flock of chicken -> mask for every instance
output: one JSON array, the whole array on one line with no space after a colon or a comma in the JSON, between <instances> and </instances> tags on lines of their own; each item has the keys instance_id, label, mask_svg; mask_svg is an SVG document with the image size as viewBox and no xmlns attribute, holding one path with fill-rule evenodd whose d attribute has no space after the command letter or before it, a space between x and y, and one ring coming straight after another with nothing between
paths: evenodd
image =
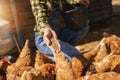
<instances>
[{"instance_id":1,"label":"flock of chicken","mask_svg":"<svg viewBox=\"0 0 120 80\"><path fill-rule=\"evenodd\" d=\"M92 50L82 54L80 54L72 58L72 62L69 62L67 58L62 53L60 54L54 54L56 61L54 62L49 59L49 57L38 51L36 51L36 54L35 61L33 57L32 59L31 53L32 55L31 50L29 47L29 42L30 41L26 40L25 45L22 50L20 54L15 63L10 63L6 70L2 69L2 65L0 65L0 80L120 80L120 38L115 35L110 35L112 36L104 37L96 47L97 48L93 49Z\"/></svg>"}]
</instances>

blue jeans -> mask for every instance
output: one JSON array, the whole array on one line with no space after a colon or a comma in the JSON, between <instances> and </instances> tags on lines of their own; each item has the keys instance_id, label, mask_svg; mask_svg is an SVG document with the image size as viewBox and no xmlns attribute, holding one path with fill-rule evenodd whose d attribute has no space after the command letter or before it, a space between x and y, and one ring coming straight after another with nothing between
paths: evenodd
<instances>
[{"instance_id":1,"label":"blue jeans","mask_svg":"<svg viewBox=\"0 0 120 80\"><path fill-rule=\"evenodd\" d=\"M52 28L53 29L54 29L57 35L61 46L61 50L65 53L65 56L69 59L67 60L71 61L73 56L80 54L80 53L76 48L75 49L73 45L74 45L82 38L86 35L89 29L89 26L86 26L79 30L75 31L71 30L72 29L65 28L61 29L61 27L59 19L60 13L58 8L54 8L53 10L52 8L51 15L49 18L49 23ZM35 42L37 49L47 55L54 61L55 61L52 51L49 49L43 40L43 36L40 36L38 32L36 32L35 35Z\"/></svg>"}]
</instances>

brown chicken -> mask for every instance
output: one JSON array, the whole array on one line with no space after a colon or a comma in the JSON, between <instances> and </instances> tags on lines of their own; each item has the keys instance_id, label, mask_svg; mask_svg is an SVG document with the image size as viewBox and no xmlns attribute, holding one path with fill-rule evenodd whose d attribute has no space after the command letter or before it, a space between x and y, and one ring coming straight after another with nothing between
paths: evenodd
<instances>
[{"instance_id":1,"label":"brown chicken","mask_svg":"<svg viewBox=\"0 0 120 80\"><path fill-rule=\"evenodd\" d=\"M38 51L36 51L36 56L35 61L34 68L29 71L24 71L22 75L21 80L34 80L32 79L37 80L54 80L55 74L55 66L56 65L52 64L49 63L53 63L53 61L47 57L47 56L42 53Z\"/></svg>"},{"instance_id":2,"label":"brown chicken","mask_svg":"<svg viewBox=\"0 0 120 80\"><path fill-rule=\"evenodd\" d=\"M21 65L28 66L32 65L31 56L31 49L29 47L29 40L26 40L25 44L20 54L15 63L17 65Z\"/></svg>"},{"instance_id":3,"label":"brown chicken","mask_svg":"<svg viewBox=\"0 0 120 80\"><path fill-rule=\"evenodd\" d=\"M115 54L120 54L120 38L115 35L110 35L112 36L108 37L106 42L110 45L111 52Z\"/></svg>"},{"instance_id":4,"label":"brown chicken","mask_svg":"<svg viewBox=\"0 0 120 80\"><path fill-rule=\"evenodd\" d=\"M33 69L29 71L24 71L20 79L21 80L43 80L43 76L41 75L42 73L34 69Z\"/></svg>"},{"instance_id":5,"label":"brown chicken","mask_svg":"<svg viewBox=\"0 0 120 80\"><path fill-rule=\"evenodd\" d=\"M105 57L100 61L98 62L94 62L95 68L96 66L96 71L98 72L102 72L109 71L117 69L117 72L120 72L120 69L116 67L119 67L120 65L119 66L120 62L120 55L117 55L112 53L110 54Z\"/></svg>"},{"instance_id":6,"label":"brown chicken","mask_svg":"<svg viewBox=\"0 0 120 80\"><path fill-rule=\"evenodd\" d=\"M37 50L36 53L36 55L34 67L37 68L38 68L42 65L46 63L52 63L54 62L45 55Z\"/></svg>"},{"instance_id":7,"label":"brown chicken","mask_svg":"<svg viewBox=\"0 0 120 80\"><path fill-rule=\"evenodd\" d=\"M120 74L115 72L104 72L106 73L101 73L89 75L87 75L83 77L78 78L77 80L120 80Z\"/></svg>"},{"instance_id":8,"label":"brown chicken","mask_svg":"<svg viewBox=\"0 0 120 80\"><path fill-rule=\"evenodd\" d=\"M18 80L20 79L21 80L21 76L22 76L22 80L30 80L35 78L37 80L38 77L38 80L43 80L41 79L46 80L53 80L53 79L55 75L55 66L52 65L54 64L44 64L51 61L48 59L50 58L48 58L44 55L38 52L37 51L37 55L36 58L35 63L37 66L36 65L34 69L31 65L31 56L30 49L28 45L28 40L27 40L23 49L22 48L22 52L21 52L19 57L18 57L17 61L9 66L8 65L7 72L7 80L11 80L11 79L15 80L19 79ZM27 79L26 77L27 75ZM42 62L39 62L40 61ZM52 63L52 60L51 62Z\"/></svg>"},{"instance_id":9,"label":"brown chicken","mask_svg":"<svg viewBox=\"0 0 120 80\"><path fill-rule=\"evenodd\" d=\"M93 61L96 54L97 54L97 50L92 50L88 52L83 54L84 55L78 55L72 58L72 67L75 77L76 78L80 77L80 76L85 74L86 72L86 70Z\"/></svg>"},{"instance_id":10,"label":"brown chicken","mask_svg":"<svg viewBox=\"0 0 120 80\"><path fill-rule=\"evenodd\" d=\"M30 66L31 64L31 51L28 44L29 44L29 43L28 39L25 43L25 45L22 50L18 58L15 63L12 64L8 66L7 71L7 80L11 80L13 78L14 79L15 77L15 79L19 77L21 77L22 73L26 70L28 71L32 69L34 67Z\"/></svg>"},{"instance_id":11,"label":"brown chicken","mask_svg":"<svg viewBox=\"0 0 120 80\"><path fill-rule=\"evenodd\" d=\"M19 66L14 64L9 66L8 65L7 74L14 74L18 76L21 76L24 71L28 71L32 69L34 67L28 66Z\"/></svg>"},{"instance_id":12,"label":"brown chicken","mask_svg":"<svg viewBox=\"0 0 120 80\"><path fill-rule=\"evenodd\" d=\"M110 35L112 36L106 38L106 42L109 47L110 45L109 49L109 53L111 53L106 56L101 60L97 62L94 62L95 68L96 66L96 71L99 72L109 71L113 70L117 72L120 72L119 67L120 67L119 63L120 65L120 59L119 61L120 57L120 38L114 35ZM106 52L105 49L104 51Z\"/></svg>"},{"instance_id":13,"label":"brown chicken","mask_svg":"<svg viewBox=\"0 0 120 80\"><path fill-rule=\"evenodd\" d=\"M72 58L72 67L75 78L77 78L81 76L85 67L88 65L88 60L87 59L82 56L84 55L78 55Z\"/></svg>"},{"instance_id":14,"label":"brown chicken","mask_svg":"<svg viewBox=\"0 0 120 80\"><path fill-rule=\"evenodd\" d=\"M6 80L6 70L9 64L10 64L8 60L4 57L3 56L1 60L0 58L0 80Z\"/></svg>"},{"instance_id":15,"label":"brown chicken","mask_svg":"<svg viewBox=\"0 0 120 80\"><path fill-rule=\"evenodd\" d=\"M20 80L20 77L14 74L7 74L7 80Z\"/></svg>"},{"instance_id":16,"label":"brown chicken","mask_svg":"<svg viewBox=\"0 0 120 80\"><path fill-rule=\"evenodd\" d=\"M120 73L120 55L118 55L114 54L115 58L112 60L111 65L111 70L116 72Z\"/></svg>"},{"instance_id":17,"label":"brown chicken","mask_svg":"<svg viewBox=\"0 0 120 80\"><path fill-rule=\"evenodd\" d=\"M67 57L65 57L64 53L62 51L58 53L55 53L53 50L54 58L55 56L56 68L56 80L74 80L75 79L72 68L72 64L68 61ZM55 38L52 38L51 42L52 40L52 46L56 51L58 48L58 46Z\"/></svg>"},{"instance_id":18,"label":"brown chicken","mask_svg":"<svg viewBox=\"0 0 120 80\"><path fill-rule=\"evenodd\" d=\"M106 43L104 42L100 47L99 52L98 50L97 54L94 59L96 63L97 62L101 60L106 56L109 54L108 51L106 47Z\"/></svg>"},{"instance_id":19,"label":"brown chicken","mask_svg":"<svg viewBox=\"0 0 120 80\"><path fill-rule=\"evenodd\" d=\"M103 38L100 42L95 49L85 53L82 55L78 55L72 58L72 67L75 77L76 78L80 77L80 76L85 74L86 71L83 71L93 62L94 58L99 50L100 47L104 42L106 38Z\"/></svg>"},{"instance_id":20,"label":"brown chicken","mask_svg":"<svg viewBox=\"0 0 120 80\"><path fill-rule=\"evenodd\" d=\"M51 64L47 63L49 64L43 64L43 65L36 69L35 68L30 70L31 71L24 71L23 76L22 74L21 80L54 80L55 74L55 65Z\"/></svg>"},{"instance_id":21,"label":"brown chicken","mask_svg":"<svg viewBox=\"0 0 120 80\"><path fill-rule=\"evenodd\" d=\"M104 43L106 39L105 37L103 38L102 39L98 45L97 44L96 48L88 52L83 54L83 56L89 61L89 65L90 64L93 62L94 58L97 54L100 49L101 45L104 44Z\"/></svg>"},{"instance_id":22,"label":"brown chicken","mask_svg":"<svg viewBox=\"0 0 120 80\"><path fill-rule=\"evenodd\" d=\"M55 56L56 60L56 80L74 80L75 78L73 73L72 66L70 62L68 60L63 54L64 53L62 53L56 54L56 58Z\"/></svg>"},{"instance_id":23,"label":"brown chicken","mask_svg":"<svg viewBox=\"0 0 120 80\"><path fill-rule=\"evenodd\" d=\"M6 74L4 70L2 68L2 63L0 61L0 80L6 80Z\"/></svg>"}]
</instances>

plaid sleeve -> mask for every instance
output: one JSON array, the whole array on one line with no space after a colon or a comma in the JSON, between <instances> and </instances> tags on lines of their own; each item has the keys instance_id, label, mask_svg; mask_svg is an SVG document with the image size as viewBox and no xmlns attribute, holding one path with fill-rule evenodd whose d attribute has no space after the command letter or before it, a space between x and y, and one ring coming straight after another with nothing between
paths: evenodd
<instances>
[{"instance_id":1,"label":"plaid sleeve","mask_svg":"<svg viewBox=\"0 0 120 80\"><path fill-rule=\"evenodd\" d=\"M36 24L37 28L36 26L38 32L40 32L41 36L43 34L44 30L45 27L49 27L48 20L47 9L46 0L30 0L32 8L32 10L36 20Z\"/></svg>"},{"instance_id":2,"label":"plaid sleeve","mask_svg":"<svg viewBox=\"0 0 120 80\"><path fill-rule=\"evenodd\" d=\"M65 0L70 4L75 4L78 3L74 0Z\"/></svg>"}]
</instances>

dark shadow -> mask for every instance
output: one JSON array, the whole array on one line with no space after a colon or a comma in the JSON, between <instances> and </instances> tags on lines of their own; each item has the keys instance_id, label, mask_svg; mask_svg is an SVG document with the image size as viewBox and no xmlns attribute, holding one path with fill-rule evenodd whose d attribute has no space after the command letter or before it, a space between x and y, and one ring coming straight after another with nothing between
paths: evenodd
<instances>
[{"instance_id":1,"label":"dark shadow","mask_svg":"<svg viewBox=\"0 0 120 80\"><path fill-rule=\"evenodd\" d=\"M90 24L90 29L88 33L84 38L84 39L81 40L80 44L89 43L89 42L101 40L103 36L103 32L106 32L110 34L114 34L118 36L120 36L120 3L117 3L117 5L111 5L111 9L112 9L110 14L107 15L109 15L108 19L107 17L105 18L101 18L101 20L97 21L91 21ZM99 17L101 16L96 16ZM92 14L91 12L90 14ZM92 18L94 18L93 16Z\"/></svg>"}]
</instances>

